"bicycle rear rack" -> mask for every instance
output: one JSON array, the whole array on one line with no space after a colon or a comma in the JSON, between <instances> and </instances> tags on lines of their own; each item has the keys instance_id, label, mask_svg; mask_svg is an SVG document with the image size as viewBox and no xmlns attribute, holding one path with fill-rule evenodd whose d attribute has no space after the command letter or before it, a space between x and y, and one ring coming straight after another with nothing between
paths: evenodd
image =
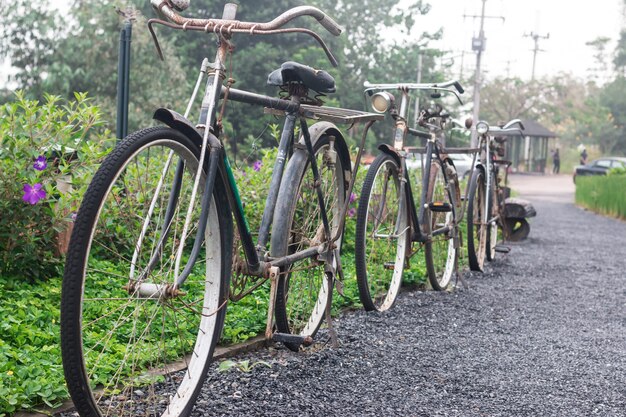
<instances>
[{"instance_id":1,"label":"bicycle rear rack","mask_svg":"<svg viewBox=\"0 0 626 417\"><path fill-rule=\"evenodd\" d=\"M302 104L300 105L299 114L304 117L309 119L326 121L343 124L353 124L361 122L365 122L383 120L385 116L382 114L372 113L349 109L322 106L318 106ZM263 110L266 114L270 114L282 116L286 114L284 111L267 107Z\"/></svg>"}]
</instances>

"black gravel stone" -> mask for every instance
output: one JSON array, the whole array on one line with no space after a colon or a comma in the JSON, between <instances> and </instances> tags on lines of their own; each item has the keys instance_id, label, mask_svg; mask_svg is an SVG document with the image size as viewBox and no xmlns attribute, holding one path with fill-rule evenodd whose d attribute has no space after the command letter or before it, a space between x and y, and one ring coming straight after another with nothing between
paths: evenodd
<instances>
[{"instance_id":1,"label":"black gravel stone","mask_svg":"<svg viewBox=\"0 0 626 417\"><path fill-rule=\"evenodd\" d=\"M337 349L321 343L295 354L279 346L238 357L236 361L264 362L246 373L235 368L219 373L215 364L208 377L193 416L352 416L626 416L626 223L582 211L571 204L544 201L534 203L539 215L533 220L529 240L512 246L510 254L498 256L484 274L465 273L468 289L460 288L451 293L404 292L393 309L382 314L355 311L343 315L335 321L340 345ZM329 338L323 333L316 339L324 341Z\"/></svg>"}]
</instances>

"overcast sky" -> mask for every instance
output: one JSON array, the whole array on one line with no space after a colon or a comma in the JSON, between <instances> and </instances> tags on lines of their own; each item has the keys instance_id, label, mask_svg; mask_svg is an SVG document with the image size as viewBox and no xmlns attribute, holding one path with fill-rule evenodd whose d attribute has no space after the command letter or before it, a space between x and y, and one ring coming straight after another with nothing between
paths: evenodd
<instances>
[{"instance_id":1,"label":"overcast sky","mask_svg":"<svg viewBox=\"0 0 626 417\"><path fill-rule=\"evenodd\" d=\"M536 72L537 77L564 72L570 72L580 77L588 75L588 68L594 66L592 48L584 44L601 36L608 37L613 40L609 47L612 51L624 22L622 0L487 0L485 14L489 16L504 17L505 21L495 18L485 20L486 51L483 55L483 69L489 72L486 76L507 75L531 79L534 40L523 35L533 32L543 35L549 34L549 39L541 39L538 46L545 51L537 53ZM463 15L480 15L482 0L430 0L431 10L427 15L418 17L417 24L427 30L434 30L443 26L444 34L443 40L435 44L442 49L456 51L455 56L464 51L464 69L467 77L474 71L476 56L471 51L471 38L478 35L480 21ZM455 62L460 65L460 57Z\"/></svg>"},{"instance_id":2,"label":"overcast sky","mask_svg":"<svg viewBox=\"0 0 626 417\"><path fill-rule=\"evenodd\" d=\"M613 49L624 21L623 0L486 0L486 15L499 17L485 20L486 51L483 55L483 70L487 71L486 77L490 78L500 75L517 76L527 80L531 77L533 40L522 35L533 32L543 35L549 34L549 39L540 39L540 48L545 51L537 54L536 77L564 72L570 72L582 78L588 75L588 69L594 65L592 48L584 44L601 36L610 37L613 41L608 48ZM443 39L433 44L440 49L454 51L449 56L455 56L455 79L460 72L462 60L464 76L468 77L474 72L476 55L471 51L471 38L478 35L479 20L462 15L480 15L482 0L430 0L431 10L428 14L417 18L415 33L434 31L442 27L444 31ZM5 82L8 64L0 62L0 86ZM67 5L67 0L52 0L62 7ZM254 0L240 0L246 5ZM503 23L499 16L506 18Z\"/></svg>"}]
</instances>

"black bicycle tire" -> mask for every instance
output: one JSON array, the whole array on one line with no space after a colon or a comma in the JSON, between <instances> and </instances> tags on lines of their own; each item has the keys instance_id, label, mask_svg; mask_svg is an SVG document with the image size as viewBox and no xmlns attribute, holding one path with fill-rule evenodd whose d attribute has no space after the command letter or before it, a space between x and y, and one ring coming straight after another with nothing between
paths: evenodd
<instances>
[{"instance_id":1,"label":"black bicycle tire","mask_svg":"<svg viewBox=\"0 0 626 417\"><path fill-rule=\"evenodd\" d=\"M497 243L497 238L498 230L500 229L499 220L496 220L494 224L488 227L487 231L486 244L485 252L487 261L491 262L495 260L496 256L495 246ZM494 216L494 208L499 204L498 199L497 191L497 187L494 183L494 181L497 181L496 173L492 170L491 177L491 181L489 193L490 197L490 203L488 207L488 213L487 217L491 220ZM493 230L495 230L496 240L495 242L492 242L492 236Z\"/></svg>"},{"instance_id":2,"label":"black bicycle tire","mask_svg":"<svg viewBox=\"0 0 626 417\"><path fill-rule=\"evenodd\" d=\"M274 214L274 221L272 228L271 245L270 245L272 257L285 256L288 252L291 229L296 208L297 198L301 183L309 167L309 156L307 151L303 149L297 149L290 160L285 171L278 196ZM288 291L287 276L281 273L277 283L276 299L274 306L275 323L277 331L281 333L292 333L289 323L289 317L286 300ZM325 145L330 142L330 136L322 135L312 143L315 154ZM342 164L340 171L343 178L338 178L337 181L343 181L344 194L348 191L345 186L345 173L349 168L344 167L343 163L346 159L338 154L336 160L338 164ZM314 337L323 322L323 318L316 323L312 332L306 336ZM300 344L286 342L285 346L294 351L299 350ZM329 285L328 297L325 305L332 303L333 285ZM337 153L341 152L341 147L335 146ZM287 270L290 266L281 268L281 272ZM344 201L348 196L344 195Z\"/></svg>"},{"instance_id":3,"label":"black bicycle tire","mask_svg":"<svg viewBox=\"0 0 626 417\"><path fill-rule=\"evenodd\" d=\"M367 263L366 248L368 244L368 240L366 235L368 222L370 196L381 166L387 163L391 163L396 167L396 177L401 170L396 160L391 155L384 153L380 153L368 169L362 188L358 206L355 236L355 262L357 282L360 300L366 311L383 311L374 302L371 297L370 286ZM402 275L404 269L405 257L399 267L394 261L394 273L398 273L396 269L400 268L399 274ZM404 239L406 239L405 245L410 245L410 233L407 232ZM409 222L407 210L405 218L408 226ZM390 308L395 302L395 296L388 308ZM399 186L397 192L402 192ZM399 177L396 181L400 182Z\"/></svg>"},{"instance_id":4,"label":"black bicycle tire","mask_svg":"<svg viewBox=\"0 0 626 417\"><path fill-rule=\"evenodd\" d=\"M86 192L77 215L70 241L63 280L61 299L61 349L66 383L76 409L82 417L100 417L88 380L85 365L82 355L81 326L83 279L91 236L91 231L99 213L100 203L106 196L109 185L119 170L135 151L145 144L164 137L178 142L193 152L198 159L200 152L198 146L180 132L166 127L151 127L131 134L117 145L104 161L96 173ZM228 297L230 266L231 258L230 253L232 234L232 221L223 183L218 174L215 184L214 195L216 206L219 213L220 241L223 249L221 256L222 281L219 291L220 306ZM222 307L216 314L216 323L209 354L202 375L206 374L211 362L210 358L221 335L226 309ZM204 382L203 379L194 389L189 401L179 416L189 416Z\"/></svg>"},{"instance_id":5,"label":"black bicycle tire","mask_svg":"<svg viewBox=\"0 0 626 417\"><path fill-rule=\"evenodd\" d=\"M445 281L445 285L441 284L434 267L435 263L433 255L433 243L431 239L424 243L424 252L428 279L433 289L440 291L446 290L452 280L452 275L458 266L453 264L451 274ZM436 177L438 171L445 173L445 166L448 162L434 158L431 162L430 177L428 183L428 188L426 198L426 202L432 202ZM426 234L430 234L431 221L430 216L431 210L425 209L425 218L423 224L426 229ZM446 201L443 203L453 204L453 199L449 193L446 193ZM454 192L459 196L458 181L455 184L455 188ZM456 208L450 212L454 216L456 212ZM449 260L449 254L446 263L446 270ZM456 253L453 262L456 263ZM453 217L453 223L456 221Z\"/></svg>"},{"instance_id":6,"label":"black bicycle tire","mask_svg":"<svg viewBox=\"0 0 626 417\"><path fill-rule=\"evenodd\" d=\"M485 201L484 199L485 187L483 171L477 167L472 174L468 193L467 216L467 242L468 262L470 270L482 272L484 267L484 263L486 250L486 241L479 238L478 242L479 248L475 247L474 233L476 232L476 228L474 224L474 209L475 197L479 191L479 187L483 187L483 199L478 203L483 206L481 212L482 214L485 209L484 205ZM480 258L482 253L482 260Z\"/></svg>"}]
</instances>

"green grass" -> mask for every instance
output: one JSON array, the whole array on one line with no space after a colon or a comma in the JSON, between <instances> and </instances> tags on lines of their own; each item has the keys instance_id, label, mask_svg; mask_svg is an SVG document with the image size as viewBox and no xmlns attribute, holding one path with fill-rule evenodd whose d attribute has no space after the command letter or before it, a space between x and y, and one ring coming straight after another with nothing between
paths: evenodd
<instances>
[{"instance_id":1,"label":"green grass","mask_svg":"<svg viewBox=\"0 0 626 417\"><path fill-rule=\"evenodd\" d=\"M608 216L626 219L626 175L614 175L610 176L585 176L576 178L576 191L575 198L576 204L595 212Z\"/></svg>"},{"instance_id":2,"label":"green grass","mask_svg":"<svg viewBox=\"0 0 626 417\"><path fill-rule=\"evenodd\" d=\"M60 279L31 283L20 279L0 277L0 335L0 410L0 417L21 408L31 408L39 404L58 405L62 399L67 397L63 376L60 356L59 331Z\"/></svg>"}]
</instances>

